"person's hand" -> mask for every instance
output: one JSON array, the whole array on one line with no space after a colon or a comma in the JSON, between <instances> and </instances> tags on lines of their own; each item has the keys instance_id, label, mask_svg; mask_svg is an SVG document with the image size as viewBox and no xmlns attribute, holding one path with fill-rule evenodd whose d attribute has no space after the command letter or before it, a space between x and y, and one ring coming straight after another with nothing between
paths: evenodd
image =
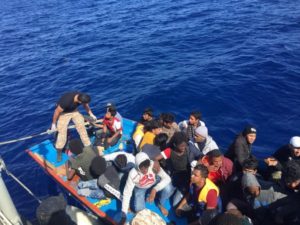
<instances>
[{"instance_id":1,"label":"person's hand","mask_svg":"<svg viewBox=\"0 0 300 225\"><path fill-rule=\"evenodd\" d=\"M153 169L154 172L157 173L160 171L160 165L158 161L156 160L154 160Z\"/></svg>"},{"instance_id":2,"label":"person's hand","mask_svg":"<svg viewBox=\"0 0 300 225\"><path fill-rule=\"evenodd\" d=\"M275 158L271 157L267 158L264 160L267 165L270 166L275 166L279 163L278 162Z\"/></svg>"},{"instance_id":3,"label":"person's hand","mask_svg":"<svg viewBox=\"0 0 300 225\"><path fill-rule=\"evenodd\" d=\"M96 121L97 119L97 117L92 113L89 114L92 119Z\"/></svg>"},{"instance_id":4,"label":"person's hand","mask_svg":"<svg viewBox=\"0 0 300 225\"><path fill-rule=\"evenodd\" d=\"M182 209L178 208L176 208L175 212L178 217L181 217L182 215Z\"/></svg>"},{"instance_id":5,"label":"person's hand","mask_svg":"<svg viewBox=\"0 0 300 225\"><path fill-rule=\"evenodd\" d=\"M107 140L107 144L109 144L110 145L112 141L112 138L108 138Z\"/></svg>"},{"instance_id":6,"label":"person's hand","mask_svg":"<svg viewBox=\"0 0 300 225\"><path fill-rule=\"evenodd\" d=\"M51 128L46 131L50 134L57 131L57 128L55 123L52 123Z\"/></svg>"},{"instance_id":7,"label":"person's hand","mask_svg":"<svg viewBox=\"0 0 300 225\"><path fill-rule=\"evenodd\" d=\"M147 199L148 202L152 203L154 200L156 195L156 191L153 187L148 198Z\"/></svg>"}]
</instances>

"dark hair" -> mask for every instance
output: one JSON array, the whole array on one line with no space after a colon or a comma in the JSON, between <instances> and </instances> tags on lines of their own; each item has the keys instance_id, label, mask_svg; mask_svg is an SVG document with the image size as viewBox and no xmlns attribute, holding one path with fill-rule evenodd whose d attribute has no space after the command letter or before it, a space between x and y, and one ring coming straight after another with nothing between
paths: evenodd
<instances>
[{"instance_id":1,"label":"dark hair","mask_svg":"<svg viewBox=\"0 0 300 225\"><path fill-rule=\"evenodd\" d=\"M202 115L201 112L198 111L194 111L190 113L190 116L192 116L196 118L197 120L201 120Z\"/></svg>"},{"instance_id":2,"label":"dark hair","mask_svg":"<svg viewBox=\"0 0 300 225\"><path fill-rule=\"evenodd\" d=\"M90 166L90 170L91 174L93 177L93 178L97 178L102 175L105 171L107 166L107 164L104 158L100 156L96 156L92 161Z\"/></svg>"},{"instance_id":3,"label":"dark hair","mask_svg":"<svg viewBox=\"0 0 300 225\"><path fill-rule=\"evenodd\" d=\"M78 96L78 100L82 103L85 104L90 102L91 101L91 97L89 95L82 93L81 92Z\"/></svg>"},{"instance_id":4,"label":"dark hair","mask_svg":"<svg viewBox=\"0 0 300 225\"><path fill-rule=\"evenodd\" d=\"M175 148L179 145L183 143L187 143L188 141L188 139L185 133L180 131L181 132L175 132L173 136L171 138L170 143L170 147L174 149Z\"/></svg>"},{"instance_id":5,"label":"dark hair","mask_svg":"<svg viewBox=\"0 0 300 225\"><path fill-rule=\"evenodd\" d=\"M139 169L143 168L144 167L145 168L149 168L150 166L150 160L148 159L144 161L139 164Z\"/></svg>"},{"instance_id":6,"label":"dark hair","mask_svg":"<svg viewBox=\"0 0 300 225\"><path fill-rule=\"evenodd\" d=\"M160 120L154 119L156 120L151 120L150 122L151 130L154 129L161 128L162 127L160 122L158 121Z\"/></svg>"},{"instance_id":7,"label":"dark hair","mask_svg":"<svg viewBox=\"0 0 300 225\"><path fill-rule=\"evenodd\" d=\"M125 154L120 154L118 155L117 155L113 162L114 162L114 163L117 168L117 169L121 169L125 167L126 167L127 163L127 158Z\"/></svg>"},{"instance_id":8,"label":"dark hair","mask_svg":"<svg viewBox=\"0 0 300 225\"><path fill-rule=\"evenodd\" d=\"M162 115L161 113L161 118L163 122L168 123L173 123L175 119L174 115L170 113L163 113Z\"/></svg>"},{"instance_id":9,"label":"dark hair","mask_svg":"<svg viewBox=\"0 0 300 225\"><path fill-rule=\"evenodd\" d=\"M152 123L151 122L153 121L146 121L145 120L143 129L144 133L145 133L152 130Z\"/></svg>"},{"instance_id":10,"label":"dark hair","mask_svg":"<svg viewBox=\"0 0 300 225\"><path fill-rule=\"evenodd\" d=\"M111 107L109 107L107 111L111 113L111 116L115 117L113 116L115 116L117 112L115 108Z\"/></svg>"},{"instance_id":11,"label":"dark hair","mask_svg":"<svg viewBox=\"0 0 300 225\"><path fill-rule=\"evenodd\" d=\"M222 154L220 150L219 149L215 149L210 151L205 155L209 158L210 161L212 158L214 158L222 156Z\"/></svg>"},{"instance_id":12,"label":"dark hair","mask_svg":"<svg viewBox=\"0 0 300 225\"><path fill-rule=\"evenodd\" d=\"M286 163L286 169L282 172L284 172L283 176L285 180L286 183L289 183L294 182L300 179L300 165L294 160L290 160L292 161L288 161L287 165Z\"/></svg>"},{"instance_id":13,"label":"dark hair","mask_svg":"<svg viewBox=\"0 0 300 225\"><path fill-rule=\"evenodd\" d=\"M147 107L146 109L145 107L143 114L146 114L152 117L153 117L153 109L151 107Z\"/></svg>"},{"instance_id":14,"label":"dark hair","mask_svg":"<svg viewBox=\"0 0 300 225\"><path fill-rule=\"evenodd\" d=\"M207 167L202 164L197 164L194 168L194 170L199 170L201 172L201 176L204 178L207 178L208 176L208 172L209 174Z\"/></svg>"},{"instance_id":15,"label":"dark hair","mask_svg":"<svg viewBox=\"0 0 300 225\"><path fill-rule=\"evenodd\" d=\"M247 158L249 159L245 159L242 164L242 168L245 169L257 170L258 166L258 160L255 158Z\"/></svg>"},{"instance_id":16,"label":"dark hair","mask_svg":"<svg viewBox=\"0 0 300 225\"><path fill-rule=\"evenodd\" d=\"M159 146L161 151L167 148L167 142L168 138L167 134L163 133L161 133L157 135L156 136L154 139L154 145Z\"/></svg>"},{"instance_id":17,"label":"dark hair","mask_svg":"<svg viewBox=\"0 0 300 225\"><path fill-rule=\"evenodd\" d=\"M59 195L60 196L52 196L42 201L40 205L37 208L36 213L36 217L40 225L47 225L66 224L64 225L72 224L70 219L65 210L67 205L65 200L63 196Z\"/></svg>"},{"instance_id":18,"label":"dark hair","mask_svg":"<svg viewBox=\"0 0 300 225\"><path fill-rule=\"evenodd\" d=\"M70 140L69 144L69 148L72 153L76 155L77 155L83 152L83 150L84 146L81 140L77 138L78 139L74 139Z\"/></svg>"},{"instance_id":19,"label":"dark hair","mask_svg":"<svg viewBox=\"0 0 300 225\"><path fill-rule=\"evenodd\" d=\"M228 213L222 213L224 214L220 214L213 218L209 223L209 225L243 225L242 218L241 220L238 216Z\"/></svg>"}]
</instances>

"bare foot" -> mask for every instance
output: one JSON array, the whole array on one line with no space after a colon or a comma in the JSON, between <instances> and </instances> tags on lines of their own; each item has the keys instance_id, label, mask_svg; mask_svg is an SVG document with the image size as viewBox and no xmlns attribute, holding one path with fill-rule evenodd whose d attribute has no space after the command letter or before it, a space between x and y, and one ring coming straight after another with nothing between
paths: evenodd
<instances>
[{"instance_id":1,"label":"bare foot","mask_svg":"<svg viewBox=\"0 0 300 225\"><path fill-rule=\"evenodd\" d=\"M158 206L161 212L164 216L168 216L168 210L161 205L159 203Z\"/></svg>"}]
</instances>

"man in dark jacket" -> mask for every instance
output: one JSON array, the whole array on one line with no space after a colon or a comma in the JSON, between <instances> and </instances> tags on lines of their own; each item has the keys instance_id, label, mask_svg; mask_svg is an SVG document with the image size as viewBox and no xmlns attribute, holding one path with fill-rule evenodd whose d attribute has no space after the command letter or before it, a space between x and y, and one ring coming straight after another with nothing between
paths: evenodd
<instances>
[{"instance_id":1,"label":"man in dark jacket","mask_svg":"<svg viewBox=\"0 0 300 225\"><path fill-rule=\"evenodd\" d=\"M251 154L251 148L256 138L256 129L252 126L247 126L243 131L243 132L238 135L234 141L230 146L225 156L232 160L234 163L236 171L240 172L242 167L242 165L245 159L251 158L255 157Z\"/></svg>"},{"instance_id":2,"label":"man in dark jacket","mask_svg":"<svg viewBox=\"0 0 300 225\"><path fill-rule=\"evenodd\" d=\"M275 180L280 180L282 172L285 168L288 162L291 161L297 161L300 165L300 138L299 136L295 136L290 139L290 140L289 144L287 144L281 147L274 153L272 157L269 157L265 159L266 164L269 166L268 169L269 174L270 174L272 179Z\"/></svg>"}]
</instances>

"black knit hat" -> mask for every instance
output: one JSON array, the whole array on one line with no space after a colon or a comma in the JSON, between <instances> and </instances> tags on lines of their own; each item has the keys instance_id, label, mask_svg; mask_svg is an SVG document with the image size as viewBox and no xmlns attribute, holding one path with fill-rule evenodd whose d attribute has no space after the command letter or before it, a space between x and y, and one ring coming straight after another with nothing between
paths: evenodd
<instances>
[{"instance_id":1,"label":"black knit hat","mask_svg":"<svg viewBox=\"0 0 300 225\"><path fill-rule=\"evenodd\" d=\"M243 136L245 136L249 134L256 134L256 132L257 132L255 127L250 125L249 125L245 127L243 131Z\"/></svg>"},{"instance_id":2,"label":"black knit hat","mask_svg":"<svg viewBox=\"0 0 300 225\"><path fill-rule=\"evenodd\" d=\"M127 163L127 158L125 154L119 154L115 159L113 162L116 167L121 170L122 168L126 167Z\"/></svg>"},{"instance_id":3,"label":"black knit hat","mask_svg":"<svg viewBox=\"0 0 300 225\"><path fill-rule=\"evenodd\" d=\"M94 158L91 163L90 168L91 175L95 178L97 178L102 175L105 171L107 166L107 164L104 158L100 156L98 156Z\"/></svg>"}]
</instances>

